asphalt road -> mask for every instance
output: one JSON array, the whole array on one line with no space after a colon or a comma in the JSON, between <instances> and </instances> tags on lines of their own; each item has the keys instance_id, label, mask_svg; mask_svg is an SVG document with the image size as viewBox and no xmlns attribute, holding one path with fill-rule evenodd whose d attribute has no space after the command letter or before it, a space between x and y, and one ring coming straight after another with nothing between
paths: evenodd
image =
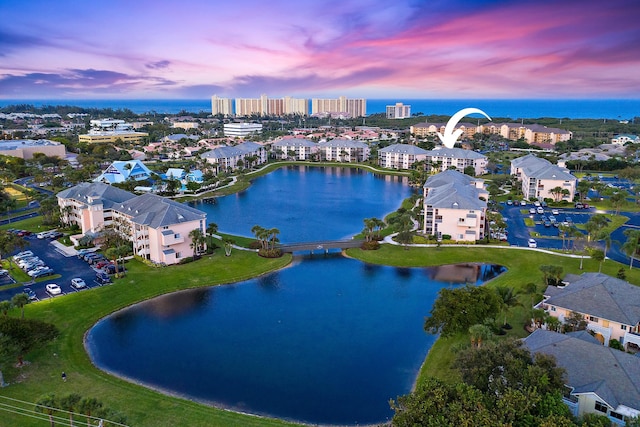
<instances>
[{"instance_id":1,"label":"asphalt road","mask_svg":"<svg viewBox=\"0 0 640 427\"><path fill-rule=\"evenodd\" d=\"M71 287L70 283L72 278L79 277L85 281L89 288L100 286L95 280L96 272L89 264L80 259L75 256L67 256L59 251L52 245L50 239L39 239L33 235L25 238L29 244L24 250L31 250L34 254L38 256L50 267L54 270L55 274L60 274L61 277L51 280L44 280L27 286L35 292L39 300L47 299L52 297L45 290L45 285L49 283L56 283L61 287L63 294L74 292L82 292ZM23 287L19 287L7 290L0 291L0 301L5 300L9 300L16 294L23 292ZM18 268L14 264L14 268Z\"/></svg>"}]
</instances>

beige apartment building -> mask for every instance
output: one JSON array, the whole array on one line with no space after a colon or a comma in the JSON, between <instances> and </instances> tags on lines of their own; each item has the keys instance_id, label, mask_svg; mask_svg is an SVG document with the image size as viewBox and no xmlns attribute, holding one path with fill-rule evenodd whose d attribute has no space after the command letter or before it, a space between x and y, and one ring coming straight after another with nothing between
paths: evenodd
<instances>
[{"instance_id":1,"label":"beige apartment building","mask_svg":"<svg viewBox=\"0 0 640 427\"><path fill-rule=\"evenodd\" d=\"M523 196L526 200L550 198L556 200L563 200L572 201L575 195L577 181L576 177L572 175L565 169L551 163L545 159L539 158L533 154L530 154L511 161L511 175L516 176L521 183ZM559 186L560 190L565 190L562 195L555 192Z\"/></svg>"},{"instance_id":2,"label":"beige apartment building","mask_svg":"<svg viewBox=\"0 0 640 427\"><path fill-rule=\"evenodd\" d=\"M308 110L309 100L305 99L293 98L288 96L283 98L268 98L265 93L258 98L235 98L235 115L239 117L255 115L264 116L304 115L308 115Z\"/></svg>"},{"instance_id":3,"label":"beige apartment building","mask_svg":"<svg viewBox=\"0 0 640 427\"><path fill-rule=\"evenodd\" d=\"M212 115L215 116L221 114L227 117L233 115L233 103L232 99L228 98L223 98L216 96L218 95L213 95L211 99L212 107Z\"/></svg>"},{"instance_id":4,"label":"beige apartment building","mask_svg":"<svg viewBox=\"0 0 640 427\"><path fill-rule=\"evenodd\" d=\"M430 136L435 137L439 133L444 134L446 125L446 123L419 123L410 127L410 132L416 136L423 137ZM479 132L479 127L473 124L460 122L455 128L463 131L463 139L471 139L475 134Z\"/></svg>"},{"instance_id":5,"label":"beige apartment building","mask_svg":"<svg viewBox=\"0 0 640 427\"><path fill-rule=\"evenodd\" d=\"M366 116L366 99L361 98L351 99L341 95L338 99L325 99L313 98L311 101L311 115L331 115L338 114L351 117L362 117Z\"/></svg>"}]
</instances>

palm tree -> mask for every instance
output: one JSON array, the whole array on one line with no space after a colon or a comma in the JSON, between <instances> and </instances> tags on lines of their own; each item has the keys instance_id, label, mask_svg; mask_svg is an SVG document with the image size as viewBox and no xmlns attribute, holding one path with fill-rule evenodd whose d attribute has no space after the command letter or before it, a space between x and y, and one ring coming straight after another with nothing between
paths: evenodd
<instances>
[{"instance_id":1,"label":"palm tree","mask_svg":"<svg viewBox=\"0 0 640 427\"><path fill-rule=\"evenodd\" d=\"M0 301L0 310L6 318L8 311L12 308L12 304L10 301L6 300L2 301Z\"/></svg>"},{"instance_id":2,"label":"palm tree","mask_svg":"<svg viewBox=\"0 0 640 427\"><path fill-rule=\"evenodd\" d=\"M191 240L190 246L193 250L193 258L195 259L198 250L204 237L202 232L200 228L196 228L196 229L191 230L188 235Z\"/></svg>"},{"instance_id":3,"label":"palm tree","mask_svg":"<svg viewBox=\"0 0 640 427\"><path fill-rule=\"evenodd\" d=\"M27 294L25 293L20 293L15 295L14 295L11 301L12 305L20 308L21 310L21 319L24 319L24 306L29 303L29 298Z\"/></svg>"},{"instance_id":4,"label":"palm tree","mask_svg":"<svg viewBox=\"0 0 640 427\"><path fill-rule=\"evenodd\" d=\"M275 249L275 245L277 241L279 241L277 237L279 235L280 231L280 230L276 228L273 228L268 230L268 237L270 244L270 248L271 250Z\"/></svg>"},{"instance_id":5,"label":"palm tree","mask_svg":"<svg viewBox=\"0 0 640 427\"><path fill-rule=\"evenodd\" d=\"M590 248L589 250L589 254L592 259L599 262L599 268L598 272L600 273L601 272L602 264L603 260L604 262L604 251L600 249L594 248Z\"/></svg>"},{"instance_id":6,"label":"palm tree","mask_svg":"<svg viewBox=\"0 0 640 427\"><path fill-rule=\"evenodd\" d=\"M623 232L627 237L627 239L623 245L622 249L630 258L630 270L632 269L635 256L638 251L640 243L640 230L632 229L628 229Z\"/></svg>"},{"instance_id":7,"label":"palm tree","mask_svg":"<svg viewBox=\"0 0 640 427\"><path fill-rule=\"evenodd\" d=\"M57 411L58 401L53 393L49 393L38 400L36 404L35 410L40 413L47 414L49 417L51 427L55 427L53 415Z\"/></svg>"},{"instance_id":8,"label":"palm tree","mask_svg":"<svg viewBox=\"0 0 640 427\"><path fill-rule=\"evenodd\" d=\"M83 398L78 405L78 410L87 416L87 427L91 427L91 414L94 414L102 408L103 404L95 398Z\"/></svg>"},{"instance_id":9,"label":"palm tree","mask_svg":"<svg viewBox=\"0 0 640 427\"><path fill-rule=\"evenodd\" d=\"M79 404L81 400L81 396L76 393L72 393L65 396L60 399L59 403L60 409L65 410L63 411L68 411L69 414L70 426L73 426L73 415Z\"/></svg>"},{"instance_id":10,"label":"palm tree","mask_svg":"<svg viewBox=\"0 0 640 427\"><path fill-rule=\"evenodd\" d=\"M231 252L234 242L233 240L229 238L226 238L223 240L225 252L226 257L231 255Z\"/></svg>"},{"instance_id":11,"label":"palm tree","mask_svg":"<svg viewBox=\"0 0 640 427\"><path fill-rule=\"evenodd\" d=\"M483 340L490 338L492 334L491 330L488 326L480 324L475 324L470 327L468 331L469 331L472 346L476 348L480 348Z\"/></svg>"},{"instance_id":12,"label":"palm tree","mask_svg":"<svg viewBox=\"0 0 640 427\"><path fill-rule=\"evenodd\" d=\"M499 298L501 307L504 312L504 320L503 325L507 325L507 314L510 308L517 306L523 306L517 298L517 294L512 287L499 286L494 289Z\"/></svg>"},{"instance_id":13,"label":"palm tree","mask_svg":"<svg viewBox=\"0 0 640 427\"><path fill-rule=\"evenodd\" d=\"M553 195L555 203L556 202L557 202L561 199L562 195L562 187L558 186L553 188L548 192Z\"/></svg>"}]
</instances>

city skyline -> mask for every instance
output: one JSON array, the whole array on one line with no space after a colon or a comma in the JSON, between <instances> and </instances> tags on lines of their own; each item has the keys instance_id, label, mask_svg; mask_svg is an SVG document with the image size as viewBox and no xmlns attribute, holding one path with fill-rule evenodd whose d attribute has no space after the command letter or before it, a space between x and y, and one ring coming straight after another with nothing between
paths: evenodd
<instances>
[{"instance_id":1,"label":"city skyline","mask_svg":"<svg viewBox=\"0 0 640 427\"><path fill-rule=\"evenodd\" d=\"M264 92L274 97L333 98L339 96L376 98L640 98L640 50L635 48L640 40L640 28L636 22L640 4L632 0L616 0L605 3L598 0L556 2L545 0L533 3L510 0L416 2L407 0L384 4L370 0L300 4L285 0L265 4L252 0L221 4L190 0L177 6L143 0L132 4L121 2L98 2L81 9L76 3L35 0L27 2L0 2L4 28L0 30L0 99L167 98L253 97Z\"/></svg>"}]
</instances>

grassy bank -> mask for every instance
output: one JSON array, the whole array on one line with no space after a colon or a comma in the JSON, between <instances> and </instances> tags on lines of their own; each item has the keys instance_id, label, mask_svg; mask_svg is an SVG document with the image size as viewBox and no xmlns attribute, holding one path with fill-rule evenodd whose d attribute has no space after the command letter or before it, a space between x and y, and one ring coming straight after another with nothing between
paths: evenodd
<instances>
[{"instance_id":1,"label":"grassy bank","mask_svg":"<svg viewBox=\"0 0 640 427\"><path fill-rule=\"evenodd\" d=\"M163 294L184 289L235 282L257 276L286 266L292 260L290 255L275 259L260 258L255 253L234 250L232 257L225 257L219 249L216 254L193 263L163 268L152 268L135 261L129 263L127 276L117 280L111 285L30 304L25 307L25 317L39 319L55 324L61 331L61 335L47 347L31 354L27 358L30 364L20 369L13 368L5 370L5 380L13 384L0 390L3 396L33 402L46 393L53 392L59 395L75 392L87 397L95 397L103 401L106 405L126 414L131 425L140 426L171 426L288 425L286 422L247 416L209 407L186 400L167 396L106 374L93 367L84 349L83 338L86 331L99 319L117 310L137 302ZM41 426L42 422L2 411L0 425ZM68 380L63 383L60 378L61 371L67 372ZM14 308L12 315L19 316L18 310Z\"/></svg>"},{"instance_id":2,"label":"grassy bank","mask_svg":"<svg viewBox=\"0 0 640 427\"><path fill-rule=\"evenodd\" d=\"M541 293L545 287L542 274L539 269L539 265L561 265L566 273L580 274L584 272L597 272L599 267L597 262L587 258L583 261L583 270L579 270L580 260L534 251L507 248L501 249L479 247L443 248L412 248L405 250L400 246L382 245L378 251L364 251L360 249L348 249L348 256L370 263L406 267L417 267L474 262L498 264L507 267L508 271L487 284L491 287L502 286L512 287L520 293L519 299L523 306L512 309L506 319L514 328L508 332L507 336L523 337L527 334L523 325L530 316L532 304L541 299ZM439 339L431 349L422 367L418 381L422 380L427 376L433 376L448 381L455 381L459 378L457 372L451 368L455 356L454 351L457 345L468 342L468 337L465 333L444 339ZM608 259L602 266L602 272L615 277L620 267L624 268L629 282L640 285L640 269L629 270L627 266ZM537 294L525 294L525 285L532 282L537 285ZM429 314L426 308L425 316Z\"/></svg>"}]
</instances>

